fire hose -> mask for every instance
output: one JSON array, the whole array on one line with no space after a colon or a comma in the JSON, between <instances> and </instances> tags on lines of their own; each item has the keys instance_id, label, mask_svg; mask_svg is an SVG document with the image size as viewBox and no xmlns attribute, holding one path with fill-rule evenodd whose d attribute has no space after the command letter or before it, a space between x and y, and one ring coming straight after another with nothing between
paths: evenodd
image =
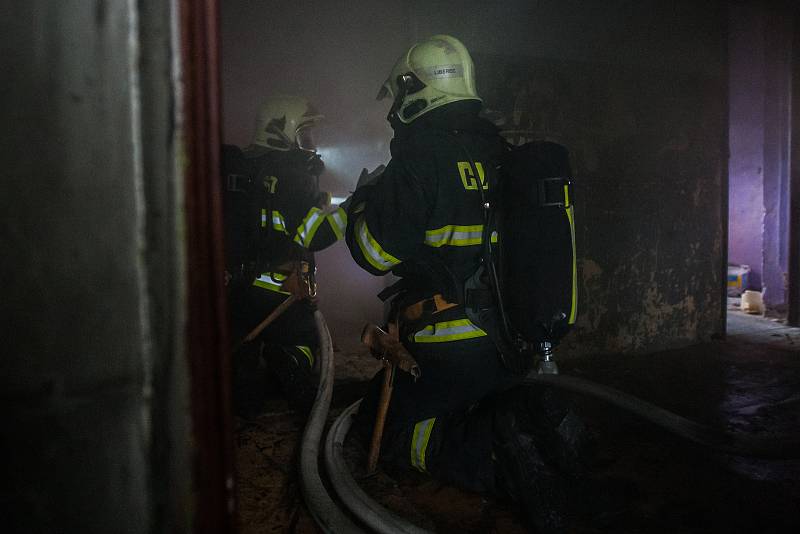
<instances>
[{"instance_id":1,"label":"fire hose","mask_svg":"<svg viewBox=\"0 0 800 534\"><path fill-rule=\"evenodd\" d=\"M698 423L614 388L572 376L551 374L533 374L521 379L519 384L526 387L547 385L595 398L634 414L680 437L723 453L769 459L791 459L800 457L800 437L795 435L762 437L727 432ZM336 495L358 521L373 531L388 534L402 533L424 534L429 532L389 511L366 494L353 477L343 453L346 438L361 400L349 406L333 423L327 435L324 451L326 468ZM301 473L312 472L319 481L317 466L320 435L330 403L333 364L330 338L321 315L317 312L317 320L323 347L323 367L328 367L324 381L322 377L312 416L316 416L313 432L311 417L304 437ZM340 515L348 523L338 523L331 531L334 521L325 515L330 513L329 506L336 506L326 492L323 498L306 492L306 499L312 514L326 532L362 532L340 511L331 515ZM318 406L324 413L314 413ZM304 489L312 485L306 483L304 475ZM306 438L314 442L307 446ZM313 470L308 466L313 463ZM322 504L316 503L321 498Z\"/></svg>"},{"instance_id":2,"label":"fire hose","mask_svg":"<svg viewBox=\"0 0 800 534\"><path fill-rule=\"evenodd\" d=\"M520 384L530 386L543 384L590 396L634 414L682 438L722 453L766 459L791 459L800 458L800 436L795 435L760 437L739 433L728 432L695 422L644 400L611 387L573 376L550 374L531 374L524 378Z\"/></svg>"},{"instance_id":3,"label":"fire hose","mask_svg":"<svg viewBox=\"0 0 800 534\"><path fill-rule=\"evenodd\" d=\"M330 334L321 312L317 310L314 314L315 322L320 344L320 379L317 394L307 421L301 442L300 463L300 476L302 489L309 512L324 532L336 534L341 533L364 533L350 518L345 515L326 490L319 473L319 444L329 411L333 388L334 372L333 346Z\"/></svg>"},{"instance_id":4,"label":"fire hose","mask_svg":"<svg viewBox=\"0 0 800 534\"><path fill-rule=\"evenodd\" d=\"M321 438L328 414L333 390L334 370L333 347L330 334L321 312L315 311L315 321L320 344L320 384L301 440L300 469L301 484L305 501L311 515L325 533L361 533L365 532L342 511L326 489L319 471L319 450ZM338 497L352 514L362 523L374 531L390 534L402 533L411 534L429 534L428 532L393 514L372 499L360 488L350 472L342 453L345 439L360 400L345 410L336 420L329 430L325 448L325 462L330 478Z\"/></svg>"}]
</instances>

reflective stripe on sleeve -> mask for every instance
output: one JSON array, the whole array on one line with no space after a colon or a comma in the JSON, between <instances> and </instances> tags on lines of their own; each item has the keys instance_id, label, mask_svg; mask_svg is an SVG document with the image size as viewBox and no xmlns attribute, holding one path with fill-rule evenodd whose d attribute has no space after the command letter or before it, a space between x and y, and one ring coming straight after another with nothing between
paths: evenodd
<instances>
[{"instance_id":1,"label":"reflective stripe on sleeve","mask_svg":"<svg viewBox=\"0 0 800 534\"><path fill-rule=\"evenodd\" d=\"M312 207L308 212L302 223L298 226L296 234L294 238L294 242L306 248L309 247L319 227L325 219L325 218L320 209L316 207Z\"/></svg>"},{"instance_id":2,"label":"reflective stripe on sleeve","mask_svg":"<svg viewBox=\"0 0 800 534\"><path fill-rule=\"evenodd\" d=\"M438 248L446 245L451 246L465 246L478 245L482 243L483 225L449 225L436 229L426 230L425 237L425 244L429 246ZM497 243L497 231L491 233L491 242Z\"/></svg>"},{"instance_id":3,"label":"reflective stripe on sleeve","mask_svg":"<svg viewBox=\"0 0 800 534\"><path fill-rule=\"evenodd\" d=\"M434 247L440 247L445 245L458 246L467 246L480 244L482 240L483 225L473 225L467 226L451 225L432 230L426 230L425 237L425 244Z\"/></svg>"},{"instance_id":4,"label":"reflective stripe on sleeve","mask_svg":"<svg viewBox=\"0 0 800 534\"><path fill-rule=\"evenodd\" d=\"M486 336L486 332L474 324L467 318L444 322L440 322L429 325L414 334L414 341L418 343L431 343L455 341Z\"/></svg>"},{"instance_id":5,"label":"reflective stripe on sleeve","mask_svg":"<svg viewBox=\"0 0 800 534\"><path fill-rule=\"evenodd\" d=\"M271 273L262 273L259 277L255 279L252 285L275 292L286 295L291 293L281 290L282 283L286 280L287 276L279 273Z\"/></svg>"},{"instance_id":6,"label":"reflective stripe on sleeve","mask_svg":"<svg viewBox=\"0 0 800 534\"><path fill-rule=\"evenodd\" d=\"M261 210L261 226L262 228L267 226L267 210L263 207Z\"/></svg>"},{"instance_id":7,"label":"reflective stripe on sleeve","mask_svg":"<svg viewBox=\"0 0 800 534\"><path fill-rule=\"evenodd\" d=\"M285 220L281 213L276 210L272 210L272 224L274 229L285 234L288 234L285 224Z\"/></svg>"},{"instance_id":8,"label":"reflective stripe on sleeve","mask_svg":"<svg viewBox=\"0 0 800 534\"><path fill-rule=\"evenodd\" d=\"M426 453L432 431L436 418L431 418L419 422L415 424L411 445L411 465L420 471L426 472Z\"/></svg>"},{"instance_id":9,"label":"reflective stripe on sleeve","mask_svg":"<svg viewBox=\"0 0 800 534\"><path fill-rule=\"evenodd\" d=\"M313 353L310 348L311 347L305 346L294 346L303 353L308 361L310 366L313 367L314 365L314 357Z\"/></svg>"},{"instance_id":10,"label":"reflective stripe on sleeve","mask_svg":"<svg viewBox=\"0 0 800 534\"><path fill-rule=\"evenodd\" d=\"M362 216L357 219L355 230L356 236L356 240L363 255L374 268L381 271L387 271L402 262L382 249L382 248L368 230L364 216Z\"/></svg>"},{"instance_id":11,"label":"reflective stripe on sleeve","mask_svg":"<svg viewBox=\"0 0 800 534\"><path fill-rule=\"evenodd\" d=\"M347 223L347 215L344 209L338 207L336 210L326 216L327 219L338 240L343 238Z\"/></svg>"}]
</instances>

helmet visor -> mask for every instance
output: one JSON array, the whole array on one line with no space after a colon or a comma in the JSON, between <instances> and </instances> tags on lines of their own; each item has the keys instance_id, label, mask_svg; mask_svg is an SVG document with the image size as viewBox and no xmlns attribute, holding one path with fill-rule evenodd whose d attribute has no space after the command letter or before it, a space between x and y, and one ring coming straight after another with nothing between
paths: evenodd
<instances>
[{"instance_id":1,"label":"helmet visor","mask_svg":"<svg viewBox=\"0 0 800 534\"><path fill-rule=\"evenodd\" d=\"M306 150L315 150L316 148L312 132L312 128L308 127L304 127L297 131L297 143L300 148Z\"/></svg>"}]
</instances>

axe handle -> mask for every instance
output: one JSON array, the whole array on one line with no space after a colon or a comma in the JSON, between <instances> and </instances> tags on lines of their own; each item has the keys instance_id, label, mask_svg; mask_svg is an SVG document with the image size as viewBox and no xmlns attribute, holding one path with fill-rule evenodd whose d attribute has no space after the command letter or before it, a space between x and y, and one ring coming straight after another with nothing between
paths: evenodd
<instances>
[{"instance_id":1,"label":"axe handle","mask_svg":"<svg viewBox=\"0 0 800 534\"><path fill-rule=\"evenodd\" d=\"M367 471L368 476L376 472L383 432L389 405L393 389L393 379L396 368L395 364L390 363L384 360L384 379L379 400L373 432L368 456Z\"/></svg>"},{"instance_id":2,"label":"axe handle","mask_svg":"<svg viewBox=\"0 0 800 534\"><path fill-rule=\"evenodd\" d=\"M297 298L294 294L290 295L277 307L257 326L244 338L244 342L249 342L256 338L261 332L289 308L294 303Z\"/></svg>"},{"instance_id":3,"label":"axe handle","mask_svg":"<svg viewBox=\"0 0 800 534\"><path fill-rule=\"evenodd\" d=\"M252 341L268 326L273 322L293 304L298 298L294 295L290 295L280 304L258 325L234 347L233 352L235 352L245 344Z\"/></svg>"}]
</instances>

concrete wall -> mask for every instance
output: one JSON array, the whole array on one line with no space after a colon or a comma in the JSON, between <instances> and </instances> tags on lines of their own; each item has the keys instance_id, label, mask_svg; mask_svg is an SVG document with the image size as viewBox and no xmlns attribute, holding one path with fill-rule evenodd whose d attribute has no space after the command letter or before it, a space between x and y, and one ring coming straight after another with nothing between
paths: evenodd
<instances>
[{"instance_id":1,"label":"concrete wall","mask_svg":"<svg viewBox=\"0 0 800 534\"><path fill-rule=\"evenodd\" d=\"M722 276L723 215L721 210L725 133L724 82L715 74L650 69L637 66L539 59L522 62L493 57L484 60L492 68L483 78L487 103L505 122L507 129L521 133L508 136L517 143L536 138L554 140L570 148L574 173L579 269L579 317L575 332L568 338L563 354L650 351L702 341L722 329Z\"/></svg>"},{"instance_id":2,"label":"concrete wall","mask_svg":"<svg viewBox=\"0 0 800 534\"><path fill-rule=\"evenodd\" d=\"M578 214L581 266L581 319L568 352L643 351L699 341L723 330L722 291L724 150L726 141L726 10L720 3L672 2L609 2L555 1L486 3L475 1L426 2L411 0L405 2L305 3L303 8L278 3L227 2L223 7L223 57L226 140L241 143L247 142L252 112L261 94L274 90L297 91L315 98L329 117L325 140L331 148L325 155L333 176L327 183L338 193L352 184L361 167L374 165L388 157L387 143L392 134L383 121L387 105L372 98L397 57L414 40L437 33L451 33L463 40L475 57L479 89L489 106L515 126L565 142L573 152L580 204ZM381 310L373 296L381 286L354 268L341 246L319 256L323 311L330 316L335 338L342 344L350 334L340 335L342 322L378 317Z\"/></svg>"},{"instance_id":3,"label":"concrete wall","mask_svg":"<svg viewBox=\"0 0 800 534\"><path fill-rule=\"evenodd\" d=\"M785 303L786 274L788 270L789 162L791 91L791 47L793 31L789 4L778 2L766 5L754 2L745 2L731 6L730 62L730 211L729 258L731 262L749 264L753 270L750 288L764 291L765 302L771 309L782 309Z\"/></svg>"},{"instance_id":4,"label":"concrete wall","mask_svg":"<svg viewBox=\"0 0 800 534\"><path fill-rule=\"evenodd\" d=\"M764 175L764 251L762 280L765 304L770 308L785 312L788 282L789 186L790 115L791 109L791 54L793 33L791 13L798 8L794 3L782 5L778 4L764 9L765 27L764 40L765 44Z\"/></svg>"},{"instance_id":5,"label":"concrete wall","mask_svg":"<svg viewBox=\"0 0 800 534\"><path fill-rule=\"evenodd\" d=\"M764 40L764 18L756 6L736 6L731 10L730 27L730 114L729 207L729 262L737 264L747 264L752 270L749 288L761 290L763 254L764 184L763 178L764 160L764 93L765 89Z\"/></svg>"},{"instance_id":6,"label":"concrete wall","mask_svg":"<svg viewBox=\"0 0 800 534\"><path fill-rule=\"evenodd\" d=\"M172 125L174 112L169 1L149 2L140 10L136 2L120 0L93 2L5 2L0 15L4 53L2 57L2 192L0 203L5 222L0 231L4 259L0 271L4 283L0 335L4 345L0 368L3 479L0 507L5 532L143 532L163 528L187 531L189 487L185 368L180 347L182 309L178 295L182 249L177 238L177 185Z\"/></svg>"}]
</instances>

